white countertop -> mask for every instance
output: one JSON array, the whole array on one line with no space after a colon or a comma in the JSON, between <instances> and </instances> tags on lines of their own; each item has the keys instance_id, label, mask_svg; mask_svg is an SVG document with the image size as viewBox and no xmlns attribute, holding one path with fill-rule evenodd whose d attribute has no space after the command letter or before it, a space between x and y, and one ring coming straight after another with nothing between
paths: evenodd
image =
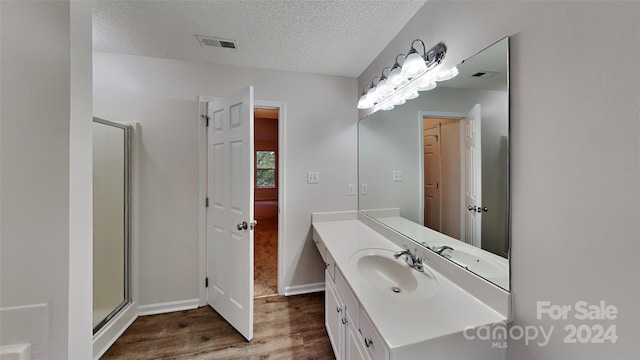
<instances>
[{"instance_id":1,"label":"white countertop","mask_svg":"<svg viewBox=\"0 0 640 360\"><path fill-rule=\"evenodd\" d=\"M313 221L314 237L320 237L332 257L363 308L374 323L378 331L385 340L389 349L410 345L461 332L468 327L474 327L508 321L505 317L465 291L439 273L427 266L429 271L435 276L438 284L438 291L433 297L418 299L409 296L399 297L384 293L370 284L361 277L356 267L350 261L351 255L360 250L370 248L379 248L397 251L402 249L358 220L337 220L335 221Z\"/></svg>"}]
</instances>

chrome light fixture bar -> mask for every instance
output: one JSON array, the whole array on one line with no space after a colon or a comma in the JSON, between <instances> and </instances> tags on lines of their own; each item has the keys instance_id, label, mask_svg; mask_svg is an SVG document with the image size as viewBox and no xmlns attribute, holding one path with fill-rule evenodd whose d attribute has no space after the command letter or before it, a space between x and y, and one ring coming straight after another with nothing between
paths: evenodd
<instances>
[{"instance_id":1,"label":"chrome light fixture bar","mask_svg":"<svg viewBox=\"0 0 640 360\"><path fill-rule=\"evenodd\" d=\"M407 55L401 54L397 55L393 66L383 68L381 75L373 79L370 86L363 91L357 105L357 109L389 110L419 96L419 91L426 91L434 89L439 81L446 81L456 76L458 72L456 67L444 71L438 68L443 61L447 48L442 41L427 51L423 41L415 38ZM422 45L422 54L414 47L415 43ZM404 56L403 65L399 64L397 59ZM384 70L388 70L386 76Z\"/></svg>"}]
</instances>

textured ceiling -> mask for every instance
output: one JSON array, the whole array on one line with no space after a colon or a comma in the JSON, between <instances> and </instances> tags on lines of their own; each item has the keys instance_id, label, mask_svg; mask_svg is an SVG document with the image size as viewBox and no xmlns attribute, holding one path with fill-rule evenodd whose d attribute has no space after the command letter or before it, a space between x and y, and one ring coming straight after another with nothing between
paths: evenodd
<instances>
[{"instance_id":1,"label":"textured ceiling","mask_svg":"<svg viewBox=\"0 0 640 360\"><path fill-rule=\"evenodd\" d=\"M358 77L426 1L213 1L150 1L96 0L94 4L93 21L93 48L97 51L196 61L245 67L283 70ZM239 50L200 46L195 34L237 40Z\"/></svg>"}]
</instances>

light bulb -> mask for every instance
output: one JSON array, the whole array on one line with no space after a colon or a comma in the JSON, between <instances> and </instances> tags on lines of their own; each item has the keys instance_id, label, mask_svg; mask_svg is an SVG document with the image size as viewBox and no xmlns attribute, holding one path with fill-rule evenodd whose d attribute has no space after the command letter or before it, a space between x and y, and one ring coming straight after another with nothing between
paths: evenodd
<instances>
[{"instance_id":1,"label":"light bulb","mask_svg":"<svg viewBox=\"0 0 640 360\"><path fill-rule=\"evenodd\" d=\"M407 79L411 79L415 78L424 73L428 70L426 64L424 60L420 54L416 52L413 52L408 55L403 64L401 74L403 78Z\"/></svg>"},{"instance_id":2,"label":"light bulb","mask_svg":"<svg viewBox=\"0 0 640 360\"><path fill-rule=\"evenodd\" d=\"M380 106L380 110L386 111L394 109L394 105L389 103L384 103L384 104Z\"/></svg>"},{"instance_id":3,"label":"light bulb","mask_svg":"<svg viewBox=\"0 0 640 360\"><path fill-rule=\"evenodd\" d=\"M405 100L411 100L417 98L419 95L418 90L417 92L416 88L413 83L411 83L399 91L393 96L397 96Z\"/></svg>"},{"instance_id":4,"label":"light bulb","mask_svg":"<svg viewBox=\"0 0 640 360\"><path fill-rule=\"evenodd\" d=\"M420 79L419 78L420 82L418 85L418 91L428 91L433 89L437 87L436 81L429 77L424 77Z\"/></svg>"},{"instance_id":5,"label":"light bulb","mask_svg":"<svg viewBox=\"0 0 640 360\"><path fill-rule=\"evenodd\" d=\"M389 86L388 78L384 78L378 83L376 87L377 89L376 94L379 98L383 98L387 96L394 89Z\"/></svg>"},{"instance_id":6,"label":"light bulb","mask_svg":"<svg viewBox=\"0 0 640 360\"><path fill-rule=\"evenodd\" d=\"M373 105L367 101L367 94L365 93L363 93L359 99L357 106L358 109L367 109L371 107Z\"/></svg>"},{"instance_id":7,"label":"light bulb","mask_svg":"<svg viewBox=\"0 0 640 360\"><path fill-rule=\"evenodd\" d=\"M367 102L373 104L377 102L378 98L376 95L376 88L375 86L371 86L366 95L367 97Z\"/></svg>"},{"instance_id":8,"label":"light bulb","mask_svg":"<svg viewBox=\"0 0 640 360\"><path fill-rule=\"evenodd\" d=\"M402 72L402 67L398 66L399 67L394 67L389 74L387 80L387 82L392 89L392 90L396 88L403 82L403 78L401 74Z\"/></svg>"},{"instance_id":9,"label":"light bulb","mask_svg":"<svg viewBox=\"0 0 640 360\"><path fill-rule=\"evenodd\" d=\"M459 72L456 66L455 66L447 70L441 71L440 71L436 77L435 81L444 81L452 79L457 76Z\"/></svg>"},{"instance_id":10,"label":"light bulb","mask_svg":"<svg viewBox=\"0 0 640 360\"><path fill-rule=\"evenodd\" d=\"M398 92L397 92L388 99L387 102L395 106L404 104L406 101L403 95Z\"/></svg>"}]
</instances>

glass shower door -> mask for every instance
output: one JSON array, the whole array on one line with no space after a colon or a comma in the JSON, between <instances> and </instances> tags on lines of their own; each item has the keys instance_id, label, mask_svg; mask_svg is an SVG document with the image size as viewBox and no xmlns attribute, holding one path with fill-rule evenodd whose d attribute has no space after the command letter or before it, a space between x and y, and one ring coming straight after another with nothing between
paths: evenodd
<instances>
[{"instance_id":1,"label":"glass shower door","mask_svg":"<svg viewBox=\"0 0 640 360\"><path fill-rule=\"evenodd\" d=\"M93 290L93 334L98 331L130 301L129 290L129 152L129 136L130 131L128 126L100 119L94 117L93 128Z\"/></svg>"}]
</instances>

